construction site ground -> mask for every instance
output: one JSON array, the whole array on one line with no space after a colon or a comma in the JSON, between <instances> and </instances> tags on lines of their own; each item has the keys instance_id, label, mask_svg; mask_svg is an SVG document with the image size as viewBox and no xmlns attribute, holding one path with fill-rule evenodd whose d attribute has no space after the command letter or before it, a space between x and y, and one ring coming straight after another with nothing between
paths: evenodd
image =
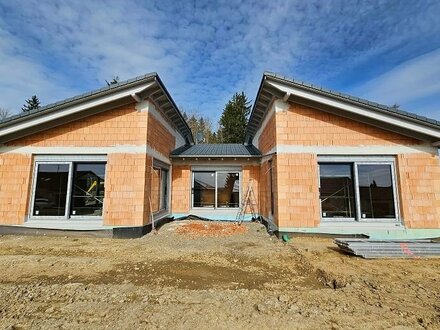
<instances>
[{"instance_id":1,"label":"construction site ground","mask_svg":"<svg viewBox=\"0 0 440 330\"><path fill-rule=\"evenodd\" d=\"M341 253L329 238L295 237L285 243L267 234L264 226L256 223L243 224L244 229L229 228L233 223L210 228L213 223L196 221L178 221L162 226L156 234L149 234L140 239L122 240L91 238L20 236L0 236L0 329L137 329L148 328L171 329L283 329L291 328L312 329L440 329L440 259L367 260Z\"/></svg>"}]
</instances>

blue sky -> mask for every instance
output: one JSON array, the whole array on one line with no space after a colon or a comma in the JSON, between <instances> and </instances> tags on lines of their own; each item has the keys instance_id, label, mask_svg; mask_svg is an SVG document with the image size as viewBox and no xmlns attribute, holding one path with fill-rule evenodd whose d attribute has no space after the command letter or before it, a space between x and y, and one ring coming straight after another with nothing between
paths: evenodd
<instances>
[{"instance_id":1,"label":"blue sky","mask_svg":"<svg viewBox=\"0 0 440 330\"><path fill-rule=\"evenodd\" d=\"M399 103L403 109L440 120L440 1L354 1L263 1L129 1L53 1L35 0L20 1L0 0L0 105L18 113L25 99L36 93L44 105L103 86L116 74L123 80L154 71L158 72L176 102L183 110L203 113L216 122L225 104L235 91L245 91L250 100L254 100L263 72L267 70L389 105Z\"/></svg>"}]
</instances>

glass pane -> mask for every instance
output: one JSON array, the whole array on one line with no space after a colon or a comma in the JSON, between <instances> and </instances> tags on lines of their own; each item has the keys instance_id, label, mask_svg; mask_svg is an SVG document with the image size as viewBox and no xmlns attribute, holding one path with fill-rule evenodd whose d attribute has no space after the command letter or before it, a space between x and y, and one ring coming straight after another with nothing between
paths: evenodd
<instances>
[{"instance_id":1,"label":"glass pane","mask_svg":"<svg viewBox=\"0 0 440 330\"><path fill-rule=\"evenodd\" d=\"M392 182L391 169L391 165L358 165L359 188L361 209L361 218L395 218L394 197Z\"/></svg>"},{"instance_id":2,"label":"glass pane","mask_svg":"<svg viewBox=\"0 0 440 330\"><path fill-rule=\"evenodd\" d=\"M106 163L77 163L74 167L73 192L72 196L71 215L92 216L101 216L102 212L104 197L105 164Z\"/></svg>"},{"instance_id":3,"label":"glass pane","mask_svg":"<svg viewBox=\"0 0 440 330\"><path fill-rule=\"evenodd\" d=\"M223 207L221 208L228 207L235 208L239 207L239 173L217 173L217 208Z\"/></svg>"},{"instance_id":4,"label":"glass pane","mask_svg":"<svg viewBox=\"0 0 440 330\"><path fill-rule=\"evenodd\" d=\"M161 179L160 181L161 174L161 170L158 168L154 168L152 173L151 180L151 197L150 195L151 202L152 212L156 212L159 211L160 207L160 185Z\"/></svg>"},{"instance_id":5,"label":"glass pane","mask_svg":"<svg viewBox=\"0 0 440 330\"><path fill-rule=\"evenodd\" d=\"M42 216L63 216L65 215L69 168L69 164L38 164L34 204L33 215Z\"/></svg>"},{"instance_id":6,"label":"glass pane","mask_svg":"<svg viewBox=\"0 0 440 330\"><path fill-rule=\"evenodd\" d=\"M327 218L337 217L340 218L355 218L355 203L354 188L352 170L352 164L339 164L319 164L320 176L320 196L322 212L322 217Z\"/></svg>"},{"instance_id":7,"label":"glass pane","mask_svg":"<svg viewBox=\"0 0 440 330\"><path fill-rule=\"evenodd\" d=\"M161 170L161 194L160 209L162 210L167 209L168 195L168 171L166 170Z\"/></svg>"},{"instance_id":8,"label":"glass pane","mask_svg":"<svg viewBox=\"0 0 440 330\"><path fill-rule=\"evenodd\" d=\"M215 207L215 172L193 172L194 176L193 189L193 207Z\"/></svg>"}]
</instances>

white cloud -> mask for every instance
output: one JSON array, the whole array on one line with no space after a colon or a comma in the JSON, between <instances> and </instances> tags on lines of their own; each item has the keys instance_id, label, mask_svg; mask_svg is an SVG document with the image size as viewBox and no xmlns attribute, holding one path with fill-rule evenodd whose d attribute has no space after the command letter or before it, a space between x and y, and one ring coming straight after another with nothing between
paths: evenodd
<instances>
[{"instance_id":1,"label":"white cloud","mask_svg":"<svg viewBox=\"0 0 440 330\"><path fill-rule=\"evenodd\" d=\"M402 63L391 70L365 83L354 90L357 95L361 95L368 99L377 100L386 104L391 104L395 103L402 104L416 101L421 98L435 94L440 94L440 49L431 52Z\"/></svg>"},{"instance_id":2,"label":"white cloud","mask_svg":"<svg viewBox=\"0 0 440 330\"><path fill-rule=\"evenodd\" d=\"M15 112L19 112L26 99L30 98L33 95L38 95L42 103L50 99L50 102L65 98L75 93L74 90L64 87L60 83L58 74L49 74L44 66L40 65L33 59L23 55L18 51L24 46L8 32L0 29L0 78L0 106Z\"/></svg>"},{"instance_id":3,"label":"white cloud","mask_svg":"<svg viewBox=\"0 0 440 330\"><path fill-rule=\"evenodd\" d=\"M250 99L254 99L263 71L268 70L320 84L345 76L356 68L372 61L380 62L386 53L396 60L388 66L399 63L423 49L421 36L426 37L426 44L433 45L433 34L437 39L438 29L436 9L440 8L435 2L399 3L379 2L301 1L282 0L278 1L174 1L162 0L141 2L133 0L100 2L87 0L67 1L28 0L26 6L0 1L0 105L17 108L32 94L37 93L45 103L100 87L115 74L125 79L153 71L158 72L178 105L189 111L196 111L207 114L216 121L224 105L234 92L244 90Z\"/></svg>"}]
</instances>

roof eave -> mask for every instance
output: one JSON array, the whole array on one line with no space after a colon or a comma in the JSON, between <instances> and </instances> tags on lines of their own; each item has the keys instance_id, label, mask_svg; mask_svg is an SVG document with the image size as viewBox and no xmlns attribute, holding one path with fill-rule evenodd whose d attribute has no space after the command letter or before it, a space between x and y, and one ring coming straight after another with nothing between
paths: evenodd
<instances>
[{"instance_id":1,"label":"roof eave","mask_svg":"<svg viewBox=\"0 0 440 330\"><path fill-rule=\"evenodd\" d=\"M381 104L345 94L333 91L316 86L298 82L284 78L272 73L265 73L267 81L273 80L288 85L314 93L323 95L345 102L369 108L369 109L382 112L396 116L406 120L422 124L423 125L433 127L440 130L440 123L438 121L401 110L392 111L391 108Z\"/></svg>"},{"instance_id":2,"label":"roof eave","mask_svg":"<svg viewBox=\"0 0 440 330\"><path fill-rule=\"evenodd\" d=\"M170 155L170 158L260 158L263 156L259 155L219 155L215 154L217 155Z\"/></svg>"},{"instance_id":3,"label":"roof eave","mask_svg":"<svg viewBox=\"0 0 440 330\"><path fill-rule=\"evenodd\" d=\"M295 88L310 93L336 100L342 104L353 105L375 114L382 114L383 117L396 118L401 121L400 125L405 130L408 135L427 140L438 140L440 137L440 122L403 111L393 111L388 107L376 103L327 90L314 86L288 79L269 72L265 72L262 79L246 130L246 143L250 144L261 125L266 115L271 103L266 102L263 108L260 103L260 98L269 84L270 90L267 95L272 95L274 87L281 93L275 96L286 101L291 95L298 96L286 89L290 88ZM277 87L273 83L287 87L283 89ZM256 118L257 109L261 115Z\"/></svg>"}]
</instances>

